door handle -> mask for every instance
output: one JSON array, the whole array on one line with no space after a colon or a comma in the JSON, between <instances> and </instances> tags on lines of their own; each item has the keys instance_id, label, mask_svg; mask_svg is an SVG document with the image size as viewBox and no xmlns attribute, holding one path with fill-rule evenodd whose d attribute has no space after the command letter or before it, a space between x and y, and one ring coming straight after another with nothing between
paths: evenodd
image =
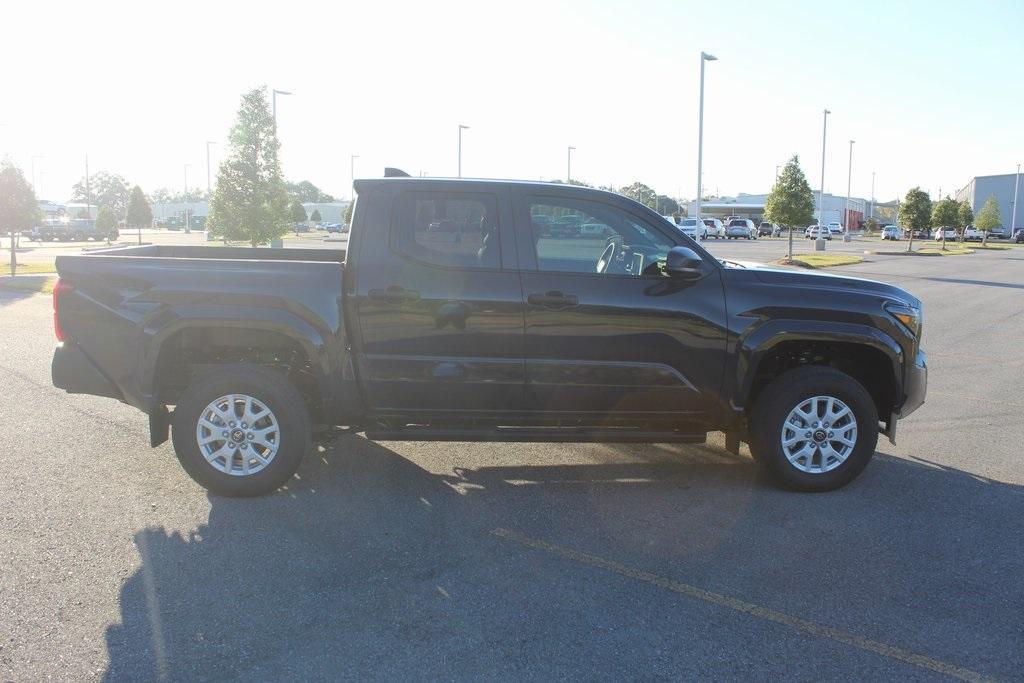
<instances>
[{"instance_id":1,"label":"door handle","mask_svg":"<svg viewBox=\"0 0 1024 683\"><path fill-rule=\"evenodd\" d=\"M543 293L533 293L528 295L527 302L532 305L537 305L552 308L556 308L577 306L579 302L577 295L565 294L559 291L553 290Z\"/></svg>"},{"instance_id":2,"label":"door handle","mask_svg":"<svg viewBox=\"0 0 1024 683\"><path fill-rule=\"evenodd\" d=\"M413 290L406 289L398 285L392 285L384 289L372 289L368 291L368 299L383 301L390 303L398 303L404 301L412 301L420 299L420 293Z\"/></svg>"}]
</instances>

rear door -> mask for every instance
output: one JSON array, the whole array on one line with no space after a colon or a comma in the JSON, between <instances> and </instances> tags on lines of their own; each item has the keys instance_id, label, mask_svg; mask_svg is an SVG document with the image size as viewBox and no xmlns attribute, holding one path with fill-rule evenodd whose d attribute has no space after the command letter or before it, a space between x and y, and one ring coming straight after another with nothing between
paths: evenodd
<instances>
[{"instance_id":1,"label":"rear door","mask_svg":"<svg viewBox=\"0 0 1024 683\"><path fill-rule=\"evenodd\" d=\"M683 282L664 275L660 267L669 248L681 243L700 251L700 247L675 230L620 205L568 195L530 193L526 188L515 191L517 237L525 303L526 408L546 416L557 414L582 418L698 416L716 408L724 371L726 340L725 303L718 264L705 253L704 276L696 281ZM607 225L606 238L563 238L541 230L535 216L555 217L577 215L582 222Z\"/></svg>"},{"instance_id":2,"label":"rear door","mask_svg":"<svg viewBox=\"0 0 1024 683\"><path fill-rule=\"evenodd\" d=\"M509 197L500 185L408 182L392 181L370 195L364 225L359 225L354 281L348 301L358 320L357 362L368 408L377 412L457 413L461 417L514 410L521 406L524 377L523 353L523 303L516 263Z\"/></svg>"}]
</instances>

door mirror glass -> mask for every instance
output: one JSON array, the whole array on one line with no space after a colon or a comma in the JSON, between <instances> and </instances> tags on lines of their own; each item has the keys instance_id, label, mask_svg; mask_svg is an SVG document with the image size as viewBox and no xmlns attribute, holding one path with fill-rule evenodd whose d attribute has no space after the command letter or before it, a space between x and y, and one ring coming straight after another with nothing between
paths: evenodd
<instances>
[{"instance_id":1,"label":"door mirror glass","mask_svg":"<svg viewBox=\"0 0 1024 683\"><path fill-rule=\"evenodd\" d=\"M674 246L668 251L666 259L665 271L669 276L687 279L695 279L701 277L702 274L701 269L702 259L696 252L689 248L684 246Z\"/></svg>"}]
</instances>

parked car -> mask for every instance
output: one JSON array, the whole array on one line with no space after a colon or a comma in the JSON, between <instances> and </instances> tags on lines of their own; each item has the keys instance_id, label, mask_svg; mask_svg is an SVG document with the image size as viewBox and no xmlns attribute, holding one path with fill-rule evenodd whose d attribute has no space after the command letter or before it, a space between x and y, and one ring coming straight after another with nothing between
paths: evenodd
<instances>
[{"instance_id":1,"label":"parked car","mask_svg":"<svg viewBox=\"0 0 1024 683\"><path fill-rule=\"evenodd\" d=\"M827 226L830 234L833 235L842 235L844 232L844 228L840 222L829 222Z\"/></svg>"},{"instance_id":2,"label":"parked car","mask_svg":"<svg viewBox=\"0 0 1024 683\"><path fill-rule=\"evenodd\" d=\"M1009 229L1002 226L999 226L989 231L988 234L990 239L1008 239L1011 237L1011 233Z\"/></svg>"},{"instance_id":3,"label":"parked car","mask_svg":"<svg viewBox=\"0 0 1024 683\"><path fill-rule=\"evenodd\" d=\"M723 222L716 218L704 218L702 219L707 229L707 237L713 237L716 239L721 239L726 237L726 231Z\"/></svg>"},{"instance_id":4,"label":"parked car","mask_svg":"<svg viewBox=\"0 0 1024 683\"><path fill-rule=\"evenodd\" d=\"M342 223L323 223L323 228L326 232L331 233L337 233L342 232Z\"/></svg>"},{"instance_id":5,"label":"parked car","mask_svg":"<svg viewBox=\"0 0 1024 683\"><path fill-rule=\"evenodd\" d=\"M708 238L709 234L709 229L704 221L694 218L682 218L676 227L687 235L696 240L704 240Z\"/></svg>"},{"instance_id":6,"label":"parked car","mask_svg":"<svg viewBox=\"0 0 1024 683\"><path fill-rule=\"evenodd\" d=\"M832 240L832 234L828 227L816 225L813 225L806 228L805 233L805 238L810 239L817 239L819 238L827 240Z\"/></svg>"},{"instance_id":7,"label":"parked car","mask_svg":"<svg viewBox=\"0 0 1024 683\"><path fill-rule=\"evenodd\" d=\"M980 242L983 241L985 236L983 231L977 229L971 226L968 226L964 228L962 236L963 241L976 241Z\"/></svg>"},{"instance_id":8,"label":"parked car","mask_svg":"<svg viewBox=\"0 0 1024 683\"><path fill-rule=\"evenodd\" d=\"M1013 239L1015 243L1020 243L1024 242L1024 228L1018 229L1014 235Z\"/></svg>"},{"instance_id":9,"label":"parked car","mask_svg":"<svg viewBox=\"0 0 1024 683\"><path fill-rule=\"evenodd\" d=\"M833 490L853 480L870 461L881 433L894 440L897 422L923 405L928 368L921 342L922 302L900 287L869 280L724 262L676 231L646 206L614 193L565 184L402 177L355 180L359 201L347 250L148 245L57 256L53 319L58 343L51 366L53 385L68 392L112 397L148 413L151 446L170 439L187 474L215 494L237 496L266 494L289 481L312 446L313 425L340 425L371 440L703 442L709 431L723 431L730 451L746 440L757 462L788 488L811 491ZM532 226L502 219L568 207L616 233L608 242L537 239ZM428 216L449 216L464 237L457 243L426 231ZM78 426L56 424L48 439L76 438Z\"/></svg>"},{"instance_id":10,"label":"parked car","mask_svg":"<svg viewBox=\"0 0 1024 683\"><path fill-rule=\"evenodd\" d=\"M913 230L912 233L913 238L918 239L928 239L931 235L931 234L928 228L918 228L920 229Z\"/></svg>"},{"instance_id":11,"label":"parked car","mask_svg":"<svg viewBox=\"0 0 1024 683\"><path fill-rule=\"evenodd\" d=\"M881 240L891 240L895 241L901 239L902 235L902 231L898 226L890 224L883 227L881 233Z\"/></svg>"},{"instance_id":12,"label":"parked car","mask_svg":"<svg viewBox=\"0 0 1024 683\"><path fill-rule=\"evenodd\" d=\"M580 237L595 238L603 238L611 235L613 232L610 227L602 223L592 222L581 224L579 231Z\"/></svg>"},{"instance_id":13,"label":"parked car","mask_svg":"<svg viewBox=\"0 0 1024 683\"><path fill-rule=\"evenodd\" d=\"M776 236L777 226L771 223L767 222L762 222L758 227L757 232L758 236Z\"/></svg>"},{"instance_id":14,"label":"parked car","mask_svg":"<svg viewBox=\"0 0 1024 683\"><path fill-rule=\"evenodd\" d=\"M742 238L750 240L757 239L758 233L758 229L751 220L747 219L734 218L728 222L726 229L726 236L730 239L738 239Z\"/></svg>"},{"instance_id":15,"label":"parked car","mask_svg":"<svg viewBox=\"0 0 1024 683\"><path fill-rule=\"evenodd\" d=\"M958 237L956 229L952 227L941 227L935 229L934 233L931 236L933 240L938 241L945 239L947 241L955 241Z\"/></svg>"}]
</instances>

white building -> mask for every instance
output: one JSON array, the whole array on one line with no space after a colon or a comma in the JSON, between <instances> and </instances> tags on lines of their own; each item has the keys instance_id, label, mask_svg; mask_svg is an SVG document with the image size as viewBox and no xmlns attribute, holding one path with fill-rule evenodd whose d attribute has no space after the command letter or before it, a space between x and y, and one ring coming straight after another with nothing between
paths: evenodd
<instances>
[{"instance_id":1,"label":"white building","mask_svg":"<svg viewBox=\"0 0 1024 683\"><path fill-rule=\"evenodd\" d=\"M734 197L721 197L701 202L701 217L723 219L728 216L737 216L741 218L748 218L759 224L764 218L764 210L768 194L751 194L741 193ZM814 218L825 224L832 222L844 223L847 207L847 196L836 196L826 192L823 197L824 211L820 219L818 213L818 194L814 192ZM862 198L850 197L849 202L850 229L859 229L869 209L869 201ZM690 201L687 206L688 215L695 216L696 202Z\"/></svg>"}]
</instances>

